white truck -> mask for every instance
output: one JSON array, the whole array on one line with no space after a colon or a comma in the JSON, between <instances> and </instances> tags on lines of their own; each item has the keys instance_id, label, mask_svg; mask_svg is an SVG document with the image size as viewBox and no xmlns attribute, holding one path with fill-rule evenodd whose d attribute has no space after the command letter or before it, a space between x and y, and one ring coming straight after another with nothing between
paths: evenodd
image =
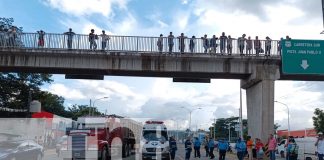
<instances>
[{"instance_id":1,"label":"white truck","mask_svg":"<svg viewBox=\"0 0 324 160\"><path fill-rule=\"evenodd\" d=\"M314 137L307 137L305 138L295 138L295 140L297 144L299 147L298 153L298 157L299 159L312 160L316 160L316 154L315 156L316 151L315 142L316 142L316 138ZM277 151L277 156L283 158L286 156L287 139L282 139L282 140L278 142Z\"/></svg>"},{"instance_id":2,"label":"white truck","mask_svg":"<svg viewBox=\"0 0 324 160\"><path fill-rule=\"evenodd\" d=\"M169 160L170 158L170 151L168 137L168 133L166 125L161 121L146 121L146 122L143 127L142 134L142 136L140 144L141 148L140 150L142 157L143 160L149 159L152 160L158 159L159 160L163 159L165 160Z\"/></svg>"}]
</instances>

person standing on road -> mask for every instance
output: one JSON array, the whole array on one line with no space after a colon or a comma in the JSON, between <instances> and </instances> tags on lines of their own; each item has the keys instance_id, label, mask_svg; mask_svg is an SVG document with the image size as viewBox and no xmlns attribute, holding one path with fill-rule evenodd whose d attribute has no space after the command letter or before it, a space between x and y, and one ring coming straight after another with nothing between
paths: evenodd
<instances>
[{"instance_id":1,"label":"person standing on road","mask_svg":"<svg viewBox=\"0 0 324 160\"><path fill-rule=\"evenodd\" d=\"M210 156L209 155L209 150L208 143L208 139L206 136L203 142L204 147L206 152L206 157Z\"/></svg>"},{"instance_id":2,"label":"person standing on road","mask_svg":"<svg viewBox=\"0 0 324 160\"><path fill-rule=\"evenodd\" d=\"M288 141L290 141L288 145L287 150L289 150L289 160L297 160L298 156L298 152L299 148L294 139L292 138Z\"/></svg>"},{"instance_id":3,"label":"person standing on road","mask_svg":"<svg viewBox=\"0 0 324 160\"><path fill-rule=\"evenodd\" d=\"M189 136L185 142L185 160L189 160L190 158L191 153L192 149L192 144L191 139Z\"/></svg>"},{"instance_id":4,"label":"person standing on road","mask_svg":"<svg viewBox=\"0 0 324 160\"><path fill-rule=\"evenodd\" d=\"M268 148L270 159L271 160L275 160L275 151L276 153L277 142L273 135L274 134L270 134L270 136L268 140Z\"/></svg>"},{"instance_id":5,"label":"person standing on road","mask_svg":"<svg viewBox=\"0 0 324 160\"><path fill-rule=\"evenodd\" d=\"M170 152L171 160L174 160L175 159L175 155L177 150L177 144L175 139L172 135L172 137L170 137L169 148L170 146Z\"/></svg>"},{"instance_id":6,"label":"person standing on road","mask_svg":"<svg viewBox=\"0 0 324 160\"><path fill-rule=\"evenodd\" d=\"M201 143L199 139L197 138L199 137L195 137L194 145L195 157L196 159L196 157L200 158L201 154L200 156L200 151Z\"/></svg>"},{"instance_id":7,"label":"person standing on road","mask_svg":"<svg viewBox=\"0 0 324 160\"><path fill-rule=\"evenodd\" d=\"M224 140L226 139L222 138L221 138L218 143L219 155L219 160L225 160L226 154L226 153L229 148L228 142Z\"/></svg>"},{"instance_id":8,"label":"person standing on road","mask_svg":"<svg viewBox=\"0 0 324 160\"><path fill-rule=\"evenodd\" d=\"M213 152L214 151L215 143L213 138L211 137L209 140L208 145L209 155L211 159L215 159L213 158L215 157Z\"/></svg>"},{"instance_id":9,"label":"person standing on road","mask_svg":"<svg viewBox=\"0 0 324 160\"><path fill-rule=\"evenodd\" d=\"M173 49L174 43L174 35L173 37L172 33L171 31L169 37L168 35L168 40L169 54L171 54Z\"/></svg>"},{"instance_id":10,"label":"person standing on road","mask_svg":"<svg viewBox=\"0 0 324 160\"><path fill-rule=\"evenodd\" d=\"M258 160L262 160L264 155L264 150L263 149L264 145L263 144L259 138L256 138L256 142L255 146L256 152L256 157Z\"/></svg>"},{"instance_id":11,"label":"person standing on road","mask_svg":"<svg viewBox=\"0 0 324 160\"><path fill-rule=\"evenodd\" d=\"M246 150L246 146L245 142L241 140L241 139L240 137L235 145L235 148L237 152L237 156L239 160L243 160L245 155Z\"/></svg>"},{"instance_id":12,"label":"person standing on road","mask_svg":"<svg viewBox=\"0 0 324 160\"><path fill-rule=\"evenodd\" d=\"M315 144L315 145L317 148L317 150L318 160L324 160L324 137L322 132L319 132L318 134L318 138Z\"/></svg>"},{"instance_id":13,"label":"person standing on road","mask_svg":"<svg viewBox=\"0 0 324 160\"><path fill-rule=\"evenodd\" d=\"M109 44L110 36L105 33L105 30L102 30L102 34L100 35L102 38L102 50L103 52L106 48L106 46L107 48L108 50L109 48ZM107 46L107 42L108 44L108 48Z\"/></svg>"},{"instance_id":14,"label":"person standing on road","mask_svg":"<svg viewBox=\"0 0 324 160\"><path fill-rule=\"evenodd\" d=\"M247 140L246 144L249 158L249 160L253 160L252 147L253 149L253 142L251 138L251 136L247 136Z\"/></svg>"},{"instance_id":15,"label":"person standing on road","mask_svg":"<svg viewBox=\"0 0 324 160\"><path fill-rule=\"evenodd\" d=\"M72 28L69 28L69 31L64 33L66 36L67 34L67 45L69 50L73 49L72 48L72 43L73 37L75 34L72 30Z\"/></svg>"}]
</instances>

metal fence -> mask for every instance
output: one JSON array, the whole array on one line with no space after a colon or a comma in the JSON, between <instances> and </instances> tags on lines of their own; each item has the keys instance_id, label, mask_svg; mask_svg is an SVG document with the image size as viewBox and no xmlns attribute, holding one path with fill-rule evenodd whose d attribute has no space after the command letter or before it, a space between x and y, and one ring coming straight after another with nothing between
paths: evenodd
<instances>
[{"instance_id":1,"label":"metal fence","mask_svg":"<svg viewBox=\"0 0 324 160\"><path fill-rule=\"evenodd\" d=\"M75 34L72 38L72 41L68 41L68 35L62 34L45 33L43 40L43 46L40 42L39 35L38 33L23 33L17 34L14 38L3 32L0 35L0 48L16 47L20 48L39 49L43 48L48 49L61 49L84 50L90 50L90 44L88 35ZM162 50L160 51L157 43L159 38L159 37L128 36L115 36L111 35L107 43L107 47L103 49L102 46L102 36L98 35L98 39L94 40L97 45L96 51L105 51L126 52L124 53L133 52L137 52L141 53L145 52L154 54L158 54L169 53L168 37L162 37ZM192 52L189 48L190 38L184 38L184 49L183 53L202 54L206 54L204 46L204 42L202 38L197 38L193 39L195 44ZM279 41L275 40L272 40L271 43L270 55L280 55ZM180 53L180 38L176 36L173 40L174 44L172 47L172 53ZM220 41L218 38L216 41L216 50L210 46L207 51L207 54L220 54ZM232 39L232 54L240 54L238 43L238 39ZM249 53L247 49L247 43L245 42L243 54L257 55L253 45L254 40L252 40L252 48ZM261 48L265 52L258 54L262 56L266 51L265 40L261 40ZM227 44L225 42L225 50L223 54L228 54ZM71 43L70 49L68 43Z\"/></svg>"}]
</instances>

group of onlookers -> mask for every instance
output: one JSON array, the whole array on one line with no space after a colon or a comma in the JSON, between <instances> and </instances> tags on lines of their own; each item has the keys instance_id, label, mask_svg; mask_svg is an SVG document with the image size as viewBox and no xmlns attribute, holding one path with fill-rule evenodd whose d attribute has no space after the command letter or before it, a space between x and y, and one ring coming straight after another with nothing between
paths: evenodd
<instances>
[{"instance_id":1,"label":"group of onlookers","mask_svg":"<svg viewBox=\"0 0 324 160\"><path fill-rule=\"evenodd\" d=\"M272 45L275 44L277 45L277 50L278 54L281 54L282 45L280 42L283 38L276 43L271 43L274 41L267 36L263 46L257 35L253 41L250 36L247 39L245 34L244 34L236 39L232 38L230 35L226 36L224 31L218 38L215 34L209 39L206 34L202 38L197 38L193 35L190 39L182 33L179 37L175 37L171 31L167 37L163 37L163 34L160 35L156 43L158 51L161 53L165 50L163 50L164 43L167 43L168 51L166 52L170 54L174 52L175 39L178 39L179 52L184 54L187 41L185 40L188 39L189 41L189 53L196 53L197 46L196 45L198 40L202 41L202 46L204 49L204 53L218 53L223 54L227 53L230 56L233 52L233 41L237 39L237 47L240 55L247 55L264 53L266 56L270 56ZM104 32L106 31L102 29L102 34L99 35L95 34L95 30L92 28L88 36L89 45L91 50L96 50L98 45L97 46L97 41L101 36L101 50L103 51L109 49L109 44L110 36ZM17 30L14 26L9 29L5 29L4 26L0 26L0 46L15 46L17 35ZM75 34L70 27L69 31L63 34L67 36L66 44L68 49L72 49L73 39ZM37 31L38 37L38 47L44 47L45 42L44 38L46 33L42 30ZM285 39L291 39L288 35ZM218 45L220 49L218 51Z\"/></svg>"},{"instance_id":2,"label":"group of onlookers","mask_svg":"<svg viewBox=\"0 0 324 160\"><path fill-rule=\"evenodd\" d=\"M238 160L242 160L247 157L250 160L255 160L253 159L261 160L268 156L270 160L275 160L276 158L277 145L277 141L273 134L270 134L268 140L265 145L259 138L255 138L254 142L249 135L245 141L240 138L236 141L234 148L236 151ZM211 159L215 159L214 150L217 150L219 154L219 160L225 160L226 154L228 152L232 152L231 146L230 146L229 142L222 138L218 140L214 140L212 137L208 138L207 137L201 142L196 136L193 140L189 136L184 143L185 147L185 159L188 160L190 159L192 150L194 149L194 158L201 158L201 154L200 149L202 145L205 150L205 156ZM297 160L299 147L294 138L295 137L289 137L287 143L285 144L286 152L286 160ZM322 132L318 132L318 138L315 144L317 147L317 152L318 160L323 160L324 156L324 137ZM177 149L177 145L176 141L174 137L170 137L170 142L169 140L170 147L170 151L171 159L174 160Z\"/></svg>"},{"instance_id":3,"label":"group of onlookers","mask_svg":"<svg viewBox=\"0 0 324 160\"><path fill-rule=\"evenodd\" d=\"M13 26L8 29L9 28L5 28L2 24L0 27L0 46L4 47L15 46L16 46L17 30L17 28Z\"/></svg>"},{"instance_id":4,"label":"group of onlookers","mask_svg":"<svg viewBox=\"0 0 324 160\"><path fill-rule=\"evenodd\" d=\"M252 50L254 49L255 54L258 55L261 53L265 53L265 56L270 56L271 50L273 44L273 40L267 36L264 45L265 51L262 47L261 39L260 41L257 35L253 41L249 35L248 39L244 33L242 36L237 39L237 45L240 55L244 55L244 49L246 55L250 55L254 52ZM222 54L226 53L230 56L233 52L233 41L236 40L229 35L227 37L223 31L219 38L214 35L209 39L206 34L201 38L202 42L202 46L204 49L204 53L217 53L217 47L220 46L219 53ZM174 39L178 39L179 43L179 52L184 54L186 45L185 43L185 39L189 39L189 53L195 53L196 45L196 41L201 40L193 36L189 38L182 33L179 37L175 37L171 31L167 37L163 37L163 34L161 34L157 41L158 52L163 53L164 39L167 39L168 52L170 55L173 51L174 45L175 44ZM276 43L278 53L281 54L281 49L282 49L280 41L284 39L280 38L282 39ZM286 35L286 39L290 39L290 37Z\"/></svg>"}]
</instances>

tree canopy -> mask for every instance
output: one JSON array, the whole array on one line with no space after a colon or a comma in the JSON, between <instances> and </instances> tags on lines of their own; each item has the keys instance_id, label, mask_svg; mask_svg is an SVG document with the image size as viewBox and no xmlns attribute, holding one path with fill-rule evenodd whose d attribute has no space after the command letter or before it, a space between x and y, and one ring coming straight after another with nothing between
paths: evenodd
<instances>
[{"instance_id":1,"label":"tree canopy","mask_svg":"<svg viewBox=\"0 0 324 160\"><path fill-rule=\"evenodd\" d=\"M313 119L313 124L315 128L316 131L319 132L324 132L324 111L318 108L316 108L314 112L314 116L312 117Z\"/></svg>"}]
</instances>

